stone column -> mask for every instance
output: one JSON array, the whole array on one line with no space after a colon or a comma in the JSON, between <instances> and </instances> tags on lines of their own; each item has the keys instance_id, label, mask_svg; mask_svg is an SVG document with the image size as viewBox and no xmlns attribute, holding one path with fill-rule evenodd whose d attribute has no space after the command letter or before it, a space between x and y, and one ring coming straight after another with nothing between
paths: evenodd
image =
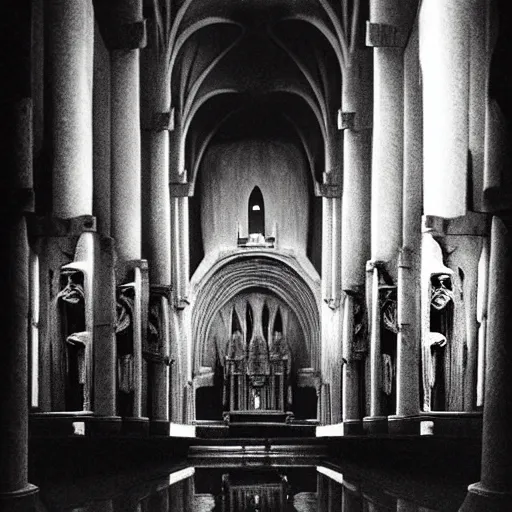
<instances>
[{"instance_id":1,"label":"stone column","mask_svg":"<svg viewBox=\"0 0 512 512\"><path fill-rule=\"evenodd\" d=\"M410 37L404 56L404 160L403 183L403 214L402 245L398 265L398 291L397 302L399 331L397 337L397 402L396 415L388 418L389 431L400 433L419 433L419 369L420 353L419 349L421 320L420 287L422 200L422 101L420 79L418 30L415 26Z\"/></svg>"},{"instance_id":2,"label":"stone column","mask_svg":"<svg viewBox=\"0 0 512 512\"><path fill-rule=\"evenodd\" d=\"M352 56L344 76L342 96L342 120L345 120L344 129L344 159L342 213L342 229L341 286L346 295L344 306L343 337L343 371L342 392L343 422L345 434L360 433L362 429L362 412L360 408L360 380L365 377L361 374L361 362L355 358L354 343L354 324L355 302L359 300L362 308L366 275L365 264L370 256L370 238L363 235L370 232L371 141L372 97L372 51L368 49L356 51Z\"/></svg>"},{"instance_id":3,"label":"stone column","mask_svg":"<svg viewBox=\"0 0 512 512\"><path fill-rule=\"evenodd\" d=\"M169 131L172 127L170 106L171 102L171 90L165 61L161 60L153 49L148 48L142 56L142 109L141 116L143 121L145 141L143 159L145 181L149 182L149 190L146 195L148 213L143 218L147 239L145 244L148 254L150 284L154 287L165 287L170 290L172 280L171 261L171 204L169 180ZM164 331L160 333L162 346L161 360L152 363L151 373L153 389L151 408L152 412L150 429L155 433L168 433L169 423L169 398L170 374L167 362L170 354L170 311L171 303L169 294L160 297L162 317L161 324Z\"/></svg>"},{"instance_id":4,"label":"stone column","mask_svg":"<svg viewBox=\"0 0 512 512\"><path fill-rule=\"evenodd\" d=\"M332 353L331 345L333 333L332 320L333 311L328 306L334 304L331 296L332 292L332 209L332 199L328 197L322 197L322 236L321 289L322 296L321 313L321 358L320 365L323 386L322 384L319 400L319 419L322 424L331 424L330 391L330 360Z\"/></svg>"},{"instance_id":5,"label":"stone column","mask_svg":"<svg viewBox=\"0 0 512 512\"><path fill-rule=\"evenodd\" d=\"M503 511L509 510L512 499L512 473L511 469L512 451L512 351L510 344L512 333L512 239L510 232L510 219L505 220L495 216L492 221L489 285L488 325L486 355L486 370L482 446L481 481L468 487L467 496L460 511L478 511L482 510Z\"/></svg>"},{"instance_id":6,"label":"stone column","mask_svg":"<svg viewBox=\"0 0 512 512\"><path fill-rule=\"evenodd\" d=\"M344 512L352 512L357 510L361 510L362 506L362 500L360 490L357 484L348 481L344 478L342 486L341 511Z\"/></svg>"},{"instance_id":7,"label":"stone column","mask_svg":"<svg viewBox=\"0 0 512 512\"><path fill-rule=\"evenodd\" d=\"M38 488L28 483L28 422L29 400L28 384L29 368L28 364L29 254L25 213L33 210L33 147L30 57L31 23L31 2L27 0L13 0L5 3L4 7L10 15L0 19L0 66L9 70L9 76L3 85L0 98L0 150L3 160L0 182L1 206L0 243L0 288L2 292L2 305L0 311L0 511L19 511L31 509Z\"/></svg>"},{"instance_id":8,"label":"stone column","mask_svg":"<svg viewBox=\"0 0 512 512\"><path fill-rule=\"evenodd\" d=\"M367 28L367 45L374 47L374 85L372 166L371 205L371 258L373 262L380 262L391 275L396 274L396 269L392 268L392 263L397 257L402 241L403 145L403 105L404 101L403 88L403 48L405 40L404 13L400 2L393 0L380 1L372 0L370 4L370 21ZM381 269L373 266L373 281L370 361L371 371L370 387L371 391L371 416L364 419L365 428L372 432L385 431L387 427L387 418L383 416L381 380L381 354L379 326L379 288L378 283Z\"/></svg>"},{"instance_id":9,"label":"stone column","mask_svg":"<svg viewBox=\"0 0 512 512\"><path fill-rule=\"evenodd\" d=\"M179 270L180 275L179 284L180 299L188 299L188 294L190 274L190 262L189 239L189 203L188 196L178 198L177 204L178 208L179 244L180 263Z\"/></svg>"},{"instance_id":10,"label":"stone column","mask_svg":"<svg viewBox=\"0 0 512 512\"><path fill-rule=\"evenodd\" d=\"M424 137L424 202L425 210L428 214L446 218L452 218L464 215L467 209L466 199L468 195L468 177L469 111L470 55L469 46L473 35L469 29L469 18L473 1L457 0L448 4L442 0L430 0L422 3L420 14L420 54L422 74L424 113L423 117Z\"/></svg>"},{"instance_id":11,"label":"stone column","mask_svg":"<svg viewBox=\"0 0 512 512\"><path fill-rule=\"evenodd\" d=\"M146 44L145 24L143 20L141 0L130 0L118 4L109 13L109 23L105 25L104 36L106 44L110 51L111 85L111 235L115 240L119 263L141 260L141 136L139 94L139 52ZM129 421L125 421L127 428L144 428L142 423L143 397L143 372L144 368L141 343L142 335L142 298L138 292L135 297L133 326L134 334L134 391L133 418ZM141 266L134 266L136 288L140 293L142 281Z\"/></svg>"},{"instance_id":12,"label":"stone column","mask_svg":"<svg viewBox=\"0 0 512 512\"><path fill-rule=\"evenodd\" d=\"M360 404L360 383L361 377L360 366L360 362L354 359L353 354L354 328L354 297L350 295L346 295L344 307L343 334L343 361L342 384L342 408L343 430L344 435L356 434L362 432L362 426Z\"/></svg>"},{"instance_id":13,"label":"stone column","mask_svg":"<svg viewBox=\"0 0 512 512\"><path fill-rule=\"evenodd\" d=\"M6 216L4 211L2 215L4 219L0 231L3 240L0 256L0 284L5 302L0 311L1 340L0 345L0 415L2 419L0 423L0 450L2 454L0 461L0 510L17 510L18 502L25 504L38 489L28 482L28 353L27 324L29 292L28 287L28 261L29 255L26 222L22 211L15 211Z\"/></svg>"},{"instance_id":14,"label":"stone column","mask_svg":"<svg viewBox=\"0 0 512 512\"><path fill-rule=\"evenodd\" d=\"M62 218L70 218L82 215L92 215L93 180L92 155L92 95L94 18L92 0L71 0L67 1L49 0L46 5L49 62L51 85L53 128L52 132L53 146L53 215Z\"/></svg>"},{"instance_id":15,"label":"stone column","mask_svg":"<svg viewBox=\"0 0 512 512\"><path fill-rule=\"evenodd\" d=\"M330 416L332 424L340 423L342 419L342 368L343 364L342 355L341 329L343 318L343 305L341 301L341 226L342 202L340 197L334 197L332 200L332 261L331 265L332 271L332 287L331 296L333 300L332 320L334 328L330 342L332 345L330 352L332 355L329 362L330 370L331 411Z\"/></svg>"},{"instance_id":16,"label":"stone column","mask_svg":"<svg viewBox=\"0 0 512 512\"><path fill-rule=\"evenodd\" d=\"M124 261L140 259L141 255L141 141L139 95L139 46L142 42L125 43L128 47L122 48L124 41L117 41L116 47L111 50L111 156L112 160L111 195L111 233L116 242L119 259ZM134 24L142 20L142 2L126 2L133 4L133 8L124 13L117 23Z\"/></svg>"}]
</instances>

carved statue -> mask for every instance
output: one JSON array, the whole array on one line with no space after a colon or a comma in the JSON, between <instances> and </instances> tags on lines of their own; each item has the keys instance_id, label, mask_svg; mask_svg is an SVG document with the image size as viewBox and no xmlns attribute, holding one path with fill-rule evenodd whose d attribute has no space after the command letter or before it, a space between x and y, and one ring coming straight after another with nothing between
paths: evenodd
<instances>
[{"instance_id":1,"label":"carved statue","mask_svg":"<svg viewBox=\"0 0 512 512\"><path fill-rule=\"evenodd\" d=\"M118 378L119 390L125 393L129 393L134 390L133 347L133 337L134 291L132 287L127 287L119 290L117 301L117 315L116 332L118 355Z\"/></svg>"},{"instance_id":2,"label":"carved statue","mask_svg":"<svg viewBox=\"0 0 512 512\"><path fill-rule=\"evenodd\" d=\"M281 387L285 386L286 396L286 404L283 404L288 411L291 407L292 398L291 375L292 354L289 344L280 331L274 331L273 337L273 341L270 354L270 361L274 368L274 373L279 372L283 374L283 382L276 381L273 385L277 392Z\"/></svg>"},{"instance_id":3,"label":"carved statue","mask_svg":"<svg viewBox=\"0 0 512 512\"><path fill-rule=\"evenodd\" d=\"M354 326L353 349L353 355L354 359L364 359L368 349L367 346L367 326L365 310L365 301L360 297L356 295L354 302Z\"/></svg>"},{"instance_id":4,"label":"carved statue","mask_svg":"<svg viewBox=\"0 0 512 512\"><path fill-rule=\"evenodd\" d=\"M389 331L395 334L398 333L397 310L396 289L395 287L380 287L380 302L381 316L384 327Z\"/></svg>"},{"instance_id":5,"label":"carved statue","mask_svg":"<svg viewBox=\"0 0 512 512\"><path fill-rule=\"evenodd\" d=\"M228 347L226 355L226 358L233 360L241 360L245 359L246 353L245 355L245 350L243 344L243 337L241 332L237 330L233 334L230 339L228 343Z\"/></svg>"},{"instance_id":6,"label":"carved statue","mask_svg":"<svg viewBox=\"0 0 512 512\"><path fill-rule=\"evenodd\" d=\"M452 277L446 273L431 275L431 285L430 304L431 308L430 319L430 330L424 339L423 348L423 369L424 391L424 410L429 411L433 408L437 410L444 409L443 399L435 395L438 387L444 388L444 350L449 341L450 319L447 314L448 306L453 304Z\"/></svg>"},{"instance_id":7,"label":"carved statue","mask_svg":"<svg viewBox=\"0 0 512 512\"><path fill-rule=\"evenodd\" d=\"M159 300L153 300L150 304L148 319L148 348L151 353L158 354L162 352L163 345L162 334L162 314L160 302Z\"/></svg>"},{"instance_id":8,"label":"carved statue","mask_svg":"<svg viewBox=\"0 0 512 512\"><path fill-rule=\"evenodd\" d=\"M57 300L61 305L61 317L62 335L65 341L63 349L66 353L65 359L66 363L66 380L67 407L74 408L79 407L83 410L90 410L90 379L88 367L88 362L91 356L90 351L91 333L85 330L85 296L83 282L83 273L75 269L63 269L61 275L67 283L57 296Z\"/></svg>"},{"instance_id":9,"label":"carved statue","mask_svg":"<svg viewBox=\"0 0 512 512\"><path fill-rule=\"evenodd\" d=\"M266 341L262 336L255 335L249 344L248 355L248 376L265 376L270 374L270 367L268 347Z\"/></svg>"},{"instance_id":10,"label":"carved statue","mask_svg":"<svg viewBox=\"0 0 512 512\"><path fill-rule=\"evenodd\" d=\"M245 407L245 396L246 352L244 346L242 333L237 329L232 335L228 342L228 346L226 352L224 368L223 401L224 409L230 408L240 409ZM237 392L238 400L237 404L233 395Z\"/></svg>"},{"instance_id":11,"label":"carved statue","mask_svg":"<svg viewBox=\"0 0 512 512\"><path fill-rule=\"evenodd\" d=\"M291 365L291 351L288 342L284 338L281 332L277 331L274 331L273 336L273 340L270 352L270 360L283 359L289 362L287 363Z\"/></svg>"}]
</instances>

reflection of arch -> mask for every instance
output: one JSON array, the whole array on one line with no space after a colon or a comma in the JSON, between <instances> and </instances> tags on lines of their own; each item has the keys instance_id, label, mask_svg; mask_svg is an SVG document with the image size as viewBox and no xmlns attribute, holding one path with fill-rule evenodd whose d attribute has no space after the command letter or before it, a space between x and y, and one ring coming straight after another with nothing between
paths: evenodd
<instances>
[{"instance_id":1,"label":"reflection of arch","mask_svg":"<svg viewBox=\"0 0 512 512\"><path fill-rule=\"evenodd\" d=\"M248 205L249 234L253 234L257 233L265 235L265 211L263 195L259 187L256 186L252 191L249 198Z\"/></svg>"},{"instance_id":2,"label":"reflection of arch","mask_svg":"<svg viewBox=\"0 0 512 512\"><path fill-rule=\"evenodd\" d=\"M194 304L192 315L192 329L194 348L193 359L194 373L198 373L208 336L210 326L217 312L230 300L245 289L252 288L264 288L271 292L286 303L295 314L306 340L306 344L312 367L317 369L319 364L320 332L318 290L314 290L314 285L308 283L288 264L280 258L257 255L238 256L233 259L221 260L197 285L198 294Z\"/></svg>"}]
</instances>

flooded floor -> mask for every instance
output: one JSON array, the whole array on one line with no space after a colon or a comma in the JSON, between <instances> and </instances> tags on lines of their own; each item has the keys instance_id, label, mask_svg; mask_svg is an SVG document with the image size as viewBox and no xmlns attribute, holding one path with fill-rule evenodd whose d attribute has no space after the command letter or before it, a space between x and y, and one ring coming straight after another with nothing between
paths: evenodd
<instances>
[{"instance_id":1,"label":"flooded floor","mask_svg":"<svg viewBox=\"0 0 512 512\"><path fill-rule=\"evenodd\" d=\"M149 471L119 473L73 480L66 483L49 483L41 485L38 512L214 512L271 511L368 512L391 511L409 512L456 511L466 495L467 484L451 484L442 479L413 478L409 475L377 472L367 468L347 467L330 463L309 464L292 460L270 465L258 463L235 463L231 461L200 462L193 460L168 468L155 468L154 473Z\"/></svg>"}]
</instances>

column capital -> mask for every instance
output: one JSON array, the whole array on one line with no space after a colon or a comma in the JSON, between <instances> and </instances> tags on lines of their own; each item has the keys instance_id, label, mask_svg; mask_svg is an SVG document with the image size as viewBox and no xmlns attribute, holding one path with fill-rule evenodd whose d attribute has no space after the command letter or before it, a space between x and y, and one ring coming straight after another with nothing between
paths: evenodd
<instances>
[{"instance_id":1,"label":"column capital","mask_svg":"<svg viewBox=\"0 0 512 512\"><path fill-rule=\"evenodd\" d=\"M106 45L109 50L133 50L145 48L147 44L147 36L146 19L141 20L128 23L121 23L111 22L107 23L102 32L103 37Z\"/></svg>"},{"instance_id":2,"label":"column capital","mask_svg":"<svg viewBox=\"0 0 512 512\"><path fill-rule=\"evenodd\" d=\"M175 108L171 108L171 110L166 112L154 112L152 116L151 120L148 125L142 126L142 130L150 132L173 131L175 126L174 109Z\"/></svg>"},{"instance_id":3,"label":"column capital","mask_svg":"<svg viewBox=\"0 0 512 512\"><path fill-rule=\"evenodd\" d=\"M0 209L3 215L8 215L26 213L33 213L35 209L35 195L32 188L16 188L16 189L4 192L3 199Z\"/></svg>"},{"instance_id":4,"label":"column capital","mask_svg":"<svg viewBox=\"0 0 512 512\"><path fill-rule=\"evenodd\" d=\"M317 197L334 198L342 198L342 186L343 185L339 184L317 183L315 185L315 194Z\"/></svg>"},{"instance_id":5,"label":"column capital","mask_svg":"<svg viewBox=\"0 0 512 512\"><path fill-rule=\"evenodd\" d=\"M30 237L58 237L79 236L83 233L87 232L91 232L95 233L97 230L96 219L94 216L86 215L65 219L53 216L39 216L31 215L28 219L28 228Z\"/></svg>"},{"instance_id":6,"label":"column capital","mask_svg":"<svg viewBox=\"0 0 512 512\"><path fill-rule=\"evenodd\" d=\"M414 250L408 247L404 247L400 249L398 257L398 267L401 268L413 268Z\"/></svg>"},{"instance_id":7,"label":"column capital","mask_svg":"<svg viewBox=\"0 0 512 512\"><path fill-rule=\"evenodd\" d=\"M381 23L374 23L367 20L366 27L366 45L370 47L386 47L405 48L407 41L407 34L399 27L393 25Z\"/></svg>"},{"instance_id":8,"label":"column capital","mask_svg":"<svg viewBox=\"0 0 512 512\"><path fill-rule=\"evenodd\" d=\"M337 122L338 130L345 130L347 129L354 130L355 126L356 112L351 112L343 111L339 108L338 113Z\"/></svg>"},{"instance_id":9,"label":"column capital","mask_svg":"<svg viewBox=\"0 0 512 512\"><path fill-rule=\"evenodd\" d=\"M369 272L373 271L375 269L384 270L386 267L386 262L384 261L372 260L368 260L366 263L366 271Z\"/></svg>"},{"instance_id":10,"label":"column capital","mask_svg":"<svg viewBox=\"0 0 512 512\"><path fill-rule=\"evenodd\" d=\"M193 184L189 182L183 183L176 183L172 182L169 184L170 188L170 193L171 197L192 197L194 193L194 189Z\"/></svg>"},{"instance_id":11,"label":"column capital","mask_svg":"<svg viewBox=\"0 0 512 512\"><path fill-rule=\"evenodd\" d=\"M166 297L169 301L169 303L172 303L172 294L173 288L172 284L168 285L158 284L150 284L150 294L151 296L162 297Z\"/></svg>"}]
</instances>

